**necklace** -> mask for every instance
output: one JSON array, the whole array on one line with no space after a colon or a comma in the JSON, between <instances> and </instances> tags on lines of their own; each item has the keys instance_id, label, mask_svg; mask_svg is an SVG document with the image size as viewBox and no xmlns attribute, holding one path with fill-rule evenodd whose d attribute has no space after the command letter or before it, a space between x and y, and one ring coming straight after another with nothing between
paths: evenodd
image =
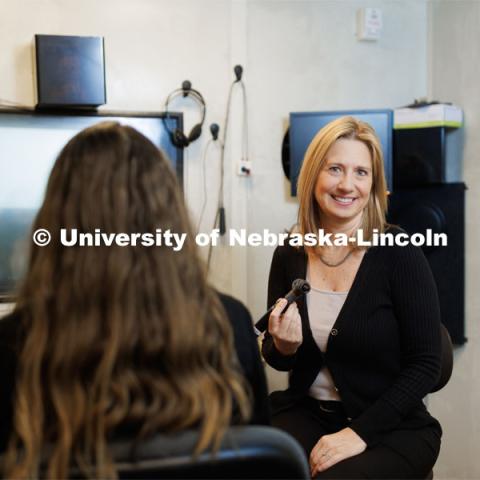
<instances>
[{"instance_id":1,"label":"necklace","mask_svg":"<svg viewBox=\"0 0 480 480\"><path fill-rule=\"evenodd\" d=\"M341 265L351 256L354 251L352 248L340 261L339 261L335 263L329 262L322 257L323 256L319 254L318 257L321 262L325 265L329 267L337 267Z\"/></svg>"}]
</instances>

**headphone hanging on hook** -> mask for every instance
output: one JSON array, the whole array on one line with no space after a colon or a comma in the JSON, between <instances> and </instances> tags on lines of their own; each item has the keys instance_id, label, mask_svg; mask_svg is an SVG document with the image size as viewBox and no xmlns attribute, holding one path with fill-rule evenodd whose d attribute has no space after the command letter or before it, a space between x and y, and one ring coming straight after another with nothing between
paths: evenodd
<instances>
[{"instance_id":1,"label":"headphone hanging on hook","mask_svg":"<svg viewBox=\"0 0 480 480\"><path fill-rule=\"evenodd\" d=\"M171 130L168 126L167 122L164 122L165 126L169 133L172 142L176 147L181 148L187 147L201 136L202 130L206 115L206 105L203 97L199 91L192 88L191 82L187 80L182 82L182 86L169 94L165 103L165 118L168 118L169 114L168 109L169 105L173 99L181 95L183 98L187 97L192 98L201 109L201 121L193 126L188 135L185 135L181 129L177 128Z\"/></svg>"}]
</instances>

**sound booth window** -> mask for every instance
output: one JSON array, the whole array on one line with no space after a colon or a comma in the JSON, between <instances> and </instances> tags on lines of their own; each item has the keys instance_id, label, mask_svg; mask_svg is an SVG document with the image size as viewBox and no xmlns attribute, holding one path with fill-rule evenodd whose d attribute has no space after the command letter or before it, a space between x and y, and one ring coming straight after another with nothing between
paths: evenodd
<instances>
[{"instance_id":1,"label":"sound booth window","mask_svg":"<svg viewBox=\"0 0 480 480\"><path fill-rule=\"evenodd\" d=\"M50 172L57 156L68 140L82 129L102 121L114 121L134 127L147 137L169 157L180 183L183 187L183 152L171 144L169 132L177 128L183 129L182 113L169 113L167 119L161 114L86 113L64 114L55 114L34 112L0 111L0 297L0 301L11 300L14 289L23 274L27 262L30 230L34 218L41 204Z\"/></svg>"}]
</instances>

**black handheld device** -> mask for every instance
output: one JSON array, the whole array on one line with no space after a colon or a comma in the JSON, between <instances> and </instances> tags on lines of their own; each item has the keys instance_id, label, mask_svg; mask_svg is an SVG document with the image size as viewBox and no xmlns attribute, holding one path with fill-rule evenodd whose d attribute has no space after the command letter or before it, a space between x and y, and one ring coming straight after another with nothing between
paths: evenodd
<instances>
[{"instance_id":1,"label":"black handheld device","mask_svg":"<svg viewBox=\"0 0 480 480\"><path fill-rule=\"evenodd\" d=\"M311 288L309 283L303 279L297 279L292 282L292 289L286 294L284 298L287 299L287 304L284 308L282 312L283 314L290 304L297 300L302 296L310 291ZM274 309L275 305L274 303L267 311L255 324L254 328L257 335L261 335L268 327L268 321L271 311Z\"/></svg>"}]
</instances>

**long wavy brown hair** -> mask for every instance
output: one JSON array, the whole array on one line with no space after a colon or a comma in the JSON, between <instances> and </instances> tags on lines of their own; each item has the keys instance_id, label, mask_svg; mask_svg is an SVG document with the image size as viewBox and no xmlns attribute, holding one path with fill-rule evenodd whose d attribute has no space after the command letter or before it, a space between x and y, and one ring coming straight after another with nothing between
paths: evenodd
<instances>
[{"instance_id":1,"label":"long wavy brown hair","mask_svg":"<svg viewBox=\"0 0 480 480\"><path fill-rule=\"evenodd\" d=\"M122 431L135 432L136 438L143 438L158 431L169 432L195 427L200 433L195 453L217 446L235 411L242 420L248 419L250 404L245 385L237 365L231 330L217 295L207 283L203 266L199 260L180 189L168 161L149 140L132 128L109 122L86 129L74 137L62 150L52 170L43 204L35 220L33 229L45 228L53 235L50 244L42 248L32 245L27 274L16 307L22 318L24 339L21 346L14 401L14 427L7 452L5 475L10 478L42 477L65 478L73 462L88 476L113 478L117 475L108 447L108 440ZM167 246L115 246L67 247L60 244L60 229L76 229L80 232L135 233L166 231L188 234L183 248L176 252Z\"/></svg>"}]
</instances>

